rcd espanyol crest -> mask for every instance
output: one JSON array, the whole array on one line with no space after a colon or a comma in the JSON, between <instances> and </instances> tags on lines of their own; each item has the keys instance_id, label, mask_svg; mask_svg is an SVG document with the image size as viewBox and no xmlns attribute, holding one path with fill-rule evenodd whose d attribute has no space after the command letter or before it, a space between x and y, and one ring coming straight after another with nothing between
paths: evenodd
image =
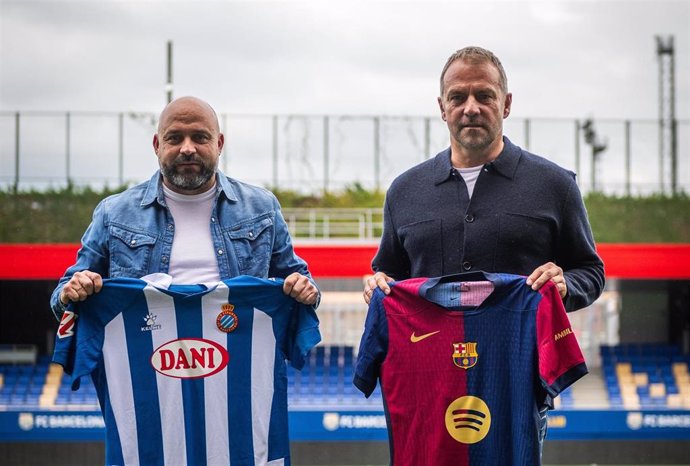
<instances>
[{"instance_id":1,"label":"rcd espanyol crest","mask_svg":"<svg viewBox=\"0 0 690 466\"><path fill-rule=\"evenodd\" d=\"M468 342L464 343L460 343L453 343L453 352L452 356L453 362L456 366L464 369L468 369L472 367L477 363L478 355L476 348L477 348L477 342Z\"/></svg>"},{"instance_id":2,"label":"rcd espanyol crest","mask_svg":"<svg viewBox=\"0 0 690 466\"><path fill-rule=\"evenodd\" d=\"M217 328L224 333L228 333L232 332L237 328L238 324L238 317L234 310L235 306L231 304L227 303L222 305L221 308L222 309L221 313L217 315L216 322Z\"/></svg>"}]
</instances>

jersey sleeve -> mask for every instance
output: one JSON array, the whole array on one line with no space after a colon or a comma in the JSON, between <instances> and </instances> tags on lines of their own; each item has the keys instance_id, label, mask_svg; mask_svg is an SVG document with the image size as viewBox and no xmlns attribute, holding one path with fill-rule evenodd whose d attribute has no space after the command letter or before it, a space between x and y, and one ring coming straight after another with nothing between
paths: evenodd
<instances>
[{"instance_id":1,"label":"jersey sleeve","mask_svg":"<svg viewBox=\"0 0 690 466\"><path fill-rule=\"evenodd\" d=\"M588 373L585 360L571 326L561 298L555 285L551 282L547 282L539 291L542 297L538 305L536 327L539 364L539 373L542 385L550 397L554 397L576 381Z\"/></svg>"},{"instance_id":2,"label":"jersey sleeve","mask_svg":"<svg viewBox=\"0 0 690 466\"><path fill-rule=\"evenodd\" d=\"M61 317L56 334L53 356L53 362L61 365L67 374L72 374L74 366L74 361L76 354L76 337L78 314L75 313L71 305L66 308Z\"/></svg>"},{"instance_id":3,"label":"jersey sleeve","mask_svg":"<svg viewBox=\"0 0 690 466\"><path fill-rule=\"evenodd\" d=\"M81 377L91 374L96 368L101 353L102 335L99 343L99 333L92 331L95 327L91 324L88 313L92 312L85 302L78 305L72 305L63 313L57 333L53 355L53 362L61 365L65 373L71 376L71 384L72 390L79 390Z\"/></svg>"},{"instance_id":4,"label":"jersey sleeve","mask_svg":"<svg viewBox=\"0 0 690 466\"><path fill-rule=\"evenodd\" d=\"M374 390L380 374L380 369L386 355L388 344L388 331L383 303L385 295L378 287L372 295L365 322L364 331L360 342L353 383L368 398Z\"/></svg>"},{"instance_id":5,"label":"jersey sleeve","mask_svg":"<svg viewBox=\"0 0 690 466\"><path fill-rule=\"evenodd\" d=\"M288 336L288 357L291 366L297 369L301 369L305 364L309 351L321 341L321 337L319 329L319 321L313 306L302 304L295 302L292 311L292 316L290 326L291 331Z\"/></svg>"}]
</instances>

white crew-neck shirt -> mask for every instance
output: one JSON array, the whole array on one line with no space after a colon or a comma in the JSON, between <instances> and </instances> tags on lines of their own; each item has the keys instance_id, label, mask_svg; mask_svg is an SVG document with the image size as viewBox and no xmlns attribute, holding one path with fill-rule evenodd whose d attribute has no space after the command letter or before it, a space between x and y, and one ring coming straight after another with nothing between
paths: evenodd
<instances>
[{"instance_id":1,"label":"white crew-neck shirt","mask_svg":"<svg viewBox=\"0 0 690 466\"><path fill-rule=\"evenodd\" d=\"M212 239L211 230L211 217L216 188L215 186L203 193L191 195L176 193L163 185L164 194L175 224L168 274L173 277L173 283L180 284L194 284L219 282L220 278L219 270Z\"/></svg>"},{"instance_id":2,"label":"white crew-neck shirt","mask_svg":"<svg viewBox=\"0 0 690 466\"><path fill-rule=\"evenodd\" d=\"M481 166L466 168L459 168L453 167L458 171L462 177L467 187L469 198L473 197L472 196L474 187L483 166L484 165L479 165Z\"/></svg>"}]
</instances>

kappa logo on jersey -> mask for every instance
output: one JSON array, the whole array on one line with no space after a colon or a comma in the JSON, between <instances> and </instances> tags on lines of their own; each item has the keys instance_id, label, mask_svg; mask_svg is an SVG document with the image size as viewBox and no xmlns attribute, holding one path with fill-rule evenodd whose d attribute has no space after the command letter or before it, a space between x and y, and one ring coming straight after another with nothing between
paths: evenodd
<instances>
[{"instance_id":1,"label":"kappa logo on jersey","mask_svg":"<svg viewBox=\"0 0 690 466\"><path fill-rule=\"evenodd\" d=\"M65 310L62 316L59 326L57 334L58 338L63 338L70 337L74 335L74 328L78 315L73 312L69 310Z\"/></svg>"},{"instance_id":2,"label":"kappa logo on jersey","mask_svg":"<svg viewBox=\"0 0 690 466\"><path fill-rule=\"evenodd\" d=\"M453 349L452 360L455 365L466 370L477 364L478 354L476 348L478 343L474 342L468 342L466 343L453 343Z\"/></svg>"},{"instance_id":3,"label":"kappa logo on jersey","mask_svg":"<svg viewBox=\"0 0 690 466\"><path fill-rule=\"evenodd\" d=\"M234 305L228 303L223 305L221 313L217 316L216 323L218 329L223 332L228 333L232 332L237 328L238 324L238 318L234 310Z\"/></svg>"},{"instance_id":4,"label":"kappa logo on jersey","mask_svg":"<svg viewBox=\"0 0 690 466\"><path fill-rule=\"evenodd\" d=\"M224 369L228 364L229 356L225 348L213 341L199 338L184 338L167 342L155 350L150 359L152 365L155 370L163 375L176 378L198 378L211 376Z\"/></svg>"},{"instance_id":5,"label":"kappa logo on jersey","mask_svg":"<svg viewBox=\"0 0 690 466\"><path fill-rule=\"evenodd\" d=\"M161 329L163 327L159 324L155 324L155 322L157 318L157 316L150 313L143 317L143 319L146 323L146 326L142 327L141 326L141 331L152 331Z\"/></svg>"},{"instance_id":6,"label":"kappa logo on jersey","mask_svg":"<svg viewBox=\"0 0 690 466\"><path fill-rule=\"evenodd\" d=\"M477 397L471 396L464 396L454 400L448 407L445 414L445 422L446 428L451 437L457 441L464 444L473 444L478 442L485 438L488 433L491 426L491 414L489 408L483 400Z\"/></svg>"}]
</instances>

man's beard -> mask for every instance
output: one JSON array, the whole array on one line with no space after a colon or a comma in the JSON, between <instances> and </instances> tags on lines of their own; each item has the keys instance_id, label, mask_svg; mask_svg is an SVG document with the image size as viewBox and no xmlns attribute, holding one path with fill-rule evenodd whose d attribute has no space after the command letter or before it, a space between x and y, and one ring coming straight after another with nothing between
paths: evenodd
<instances>
[{"instance_id":1,"label":"man's beard","mask_svg":"<svg viewBox=\"0 0 690 466\"><path fill-rule=\"evenodd\" d=\"M461 146L471 150L477 150L484 149L490 146L494 138L494 134L492 134L491 129L484 126L482 126L481 134L472 136L462 135L464 126L456 130L456 139Z\"/></svg>"},{"instance_id":2,"label":"man's beard","mask_svg":"<svg viewBox=\"0 0 690 466\"><path fill-rule=\"evenodd\" d=\"M173 186L182 190L194 190L198 189L207 183L215 175L215 167L207 164L200 158L196 156L188 156L182 155L175 159L171 164L165 165L161 165L161 172L166 180ZM177 168L179 163L187 163L192 161L200 164L200 171L197 173L191 173L179 172Z\"/></svg>"}]
</instances>

